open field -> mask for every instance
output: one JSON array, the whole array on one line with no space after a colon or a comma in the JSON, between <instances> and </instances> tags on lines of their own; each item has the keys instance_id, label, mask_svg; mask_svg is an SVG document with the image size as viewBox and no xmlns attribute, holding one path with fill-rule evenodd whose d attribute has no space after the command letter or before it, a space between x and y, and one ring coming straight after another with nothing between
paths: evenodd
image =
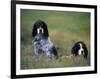
<instances>
[{"instance_id":1,"label":"open field","mask_svg":"<svg viewBox=\"0 0 100 79\"><path fill-rule=\"evenodd\" d=\"M21 12L21 69L25 69L48 68L66 67L72 67L89 66L90 64L90 15L89 13L79 12L66 12L54 11L50 11L32 10L28 10L22 9ZM54 59L52 60L46 59L44 55L41 56L40 59L36 60L33 59L34 52L32 51L34 50L32 46L32 32L33 24L39 19L44 20L48 27L50 38L53 42L56 47L60 49L58 50L59 58L60 59L54 60ZM89 53L88 58L86 59L83 58L78 56L73 61L73 58L71 57L67 57L67 58L64 56L69 56L71 52L71 49L75 42L77 42L78 41L84 41L88 49Z\"/></svg>"}]
</instances>

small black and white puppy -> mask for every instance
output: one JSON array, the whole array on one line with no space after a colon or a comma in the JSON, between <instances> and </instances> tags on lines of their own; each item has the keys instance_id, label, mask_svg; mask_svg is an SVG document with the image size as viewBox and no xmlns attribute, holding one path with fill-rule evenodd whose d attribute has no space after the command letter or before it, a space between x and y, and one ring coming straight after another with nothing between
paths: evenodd
<instances>
[{"instance_id":1,"label":"small black and white puppy","mask_svg":"<svg viewBox=\"0 0 100 79\"><path fill-rule=\"evenodd\" d=\"M52 58L58 58L58 55L57 50L52 41L50 40L48 31L46 23L43 21L40 20L36 21L33 27L32 33L33 39L32 43L34 44L32 44L34 48L34 54L36 55L33 55L37 58L43 53L45 53L47 57Z\"/></svg>"},{"instance_id":2,"label":"small black and white puppy","mask_svg":"<svg viewBox=\"0 0 100 79\"><path fill-rule=\"evenodd\" d=\"M85 58L87 58L88 52L87 48L84 42L80 41L78 42L76 42L72 48L71 53L74 57L75 56L81 55Z\"/></svg>"}]
</instances>

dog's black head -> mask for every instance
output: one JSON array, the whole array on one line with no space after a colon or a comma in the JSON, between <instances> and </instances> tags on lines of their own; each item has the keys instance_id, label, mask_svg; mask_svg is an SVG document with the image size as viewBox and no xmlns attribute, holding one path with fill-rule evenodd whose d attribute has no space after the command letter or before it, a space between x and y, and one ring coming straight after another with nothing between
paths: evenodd
<instances>
[{"instance_id":1,"label":"dog's black head","mask_svg":"<svg viewBox=\"0 0 100 79\"><path fill-rule=\"evenodd\" d=\"M87 59L88 52L87 48L84 42L80 41L76 43L75 43L73 47L72 48L71 53L76 56L79 55L83 55L85 59L86 57Z\"/></svg>"},{"instance_id":2,"label":"dog's black head","mask_svg":"<svg viewBox=\"0 0 100 79\"><path fill-rule=\"evenodd\" d=\"M41 34L45 36L46 37L48 37L49 36L47 26L45 22L41 20L39 20L35 22L32 30L32 35L34 38L37 34Z\"/></svg>"}]
</instances>

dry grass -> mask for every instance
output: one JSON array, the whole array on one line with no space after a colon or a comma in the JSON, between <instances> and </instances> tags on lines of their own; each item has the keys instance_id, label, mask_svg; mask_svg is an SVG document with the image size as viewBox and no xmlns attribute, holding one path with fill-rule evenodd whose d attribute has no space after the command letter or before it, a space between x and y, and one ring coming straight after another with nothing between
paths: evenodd
<instances>
[{"instance_id":1,"label":"dry grass","mask_svg":"<svg viewBox=\"0 0 100 79\"><path fill-rule=\"evenodd\" d=\"M85 66L89 66L90 64L90 15L89 13L69 12L60 12L44 11L26 10L22 10L21 13L21 69L28 69L45 68L50 68L67 67L74 67ZM32 38L31 34L33 25L36 20L39 20L37 19L41 19L45 21L48 25L48 27L50 38L56 47L60 49L58 49L59 58L56 60L57 59L53 59L51 60L46 57L44 56L46 55L41 55L41 57L37 60L33 59L34 52L33 52L34 50L32 46ZM89 50L89 54L87 59L83 59L85 58L79 56L74 58L72 57L70 57L71 49L74 43L81 40L85 42L88 49Z\"/></svg>"}]
</instances>

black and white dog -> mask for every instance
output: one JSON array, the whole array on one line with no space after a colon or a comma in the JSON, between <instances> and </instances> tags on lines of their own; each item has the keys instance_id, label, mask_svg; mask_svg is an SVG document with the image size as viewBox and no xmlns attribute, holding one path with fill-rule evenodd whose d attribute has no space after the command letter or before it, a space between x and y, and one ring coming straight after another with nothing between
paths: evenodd
<instances>
[{"instance_id":1,"label":"black and white dog","mask_svg":"<svg viewBox=\"0 0 100 79\"><path fill-rule=\"evenodd\" d=\"M58 58L58 55L56 47L54 45L51 40L50 40L48 31L46 23L43 21L39 20L37 21L36 21L33 27L32 32L33 41L31 42L34 44L32 44L34 48L34 53L36 58L37 58L43 53L45 53L47 57L52 58Z\"/></svg>"},{"instance_id":2,"label":"black and white dog","mask_svg":"<svg viewBox=\"0 0 100 79\"><path fill-rule=\"evenodd\" d=\"M84 42L80 41L78 42L76 42L72 48L71 52L73 56L83 55L84 58L87 58L88 52L87 48Z\"/></svg>"}]
</instances>

